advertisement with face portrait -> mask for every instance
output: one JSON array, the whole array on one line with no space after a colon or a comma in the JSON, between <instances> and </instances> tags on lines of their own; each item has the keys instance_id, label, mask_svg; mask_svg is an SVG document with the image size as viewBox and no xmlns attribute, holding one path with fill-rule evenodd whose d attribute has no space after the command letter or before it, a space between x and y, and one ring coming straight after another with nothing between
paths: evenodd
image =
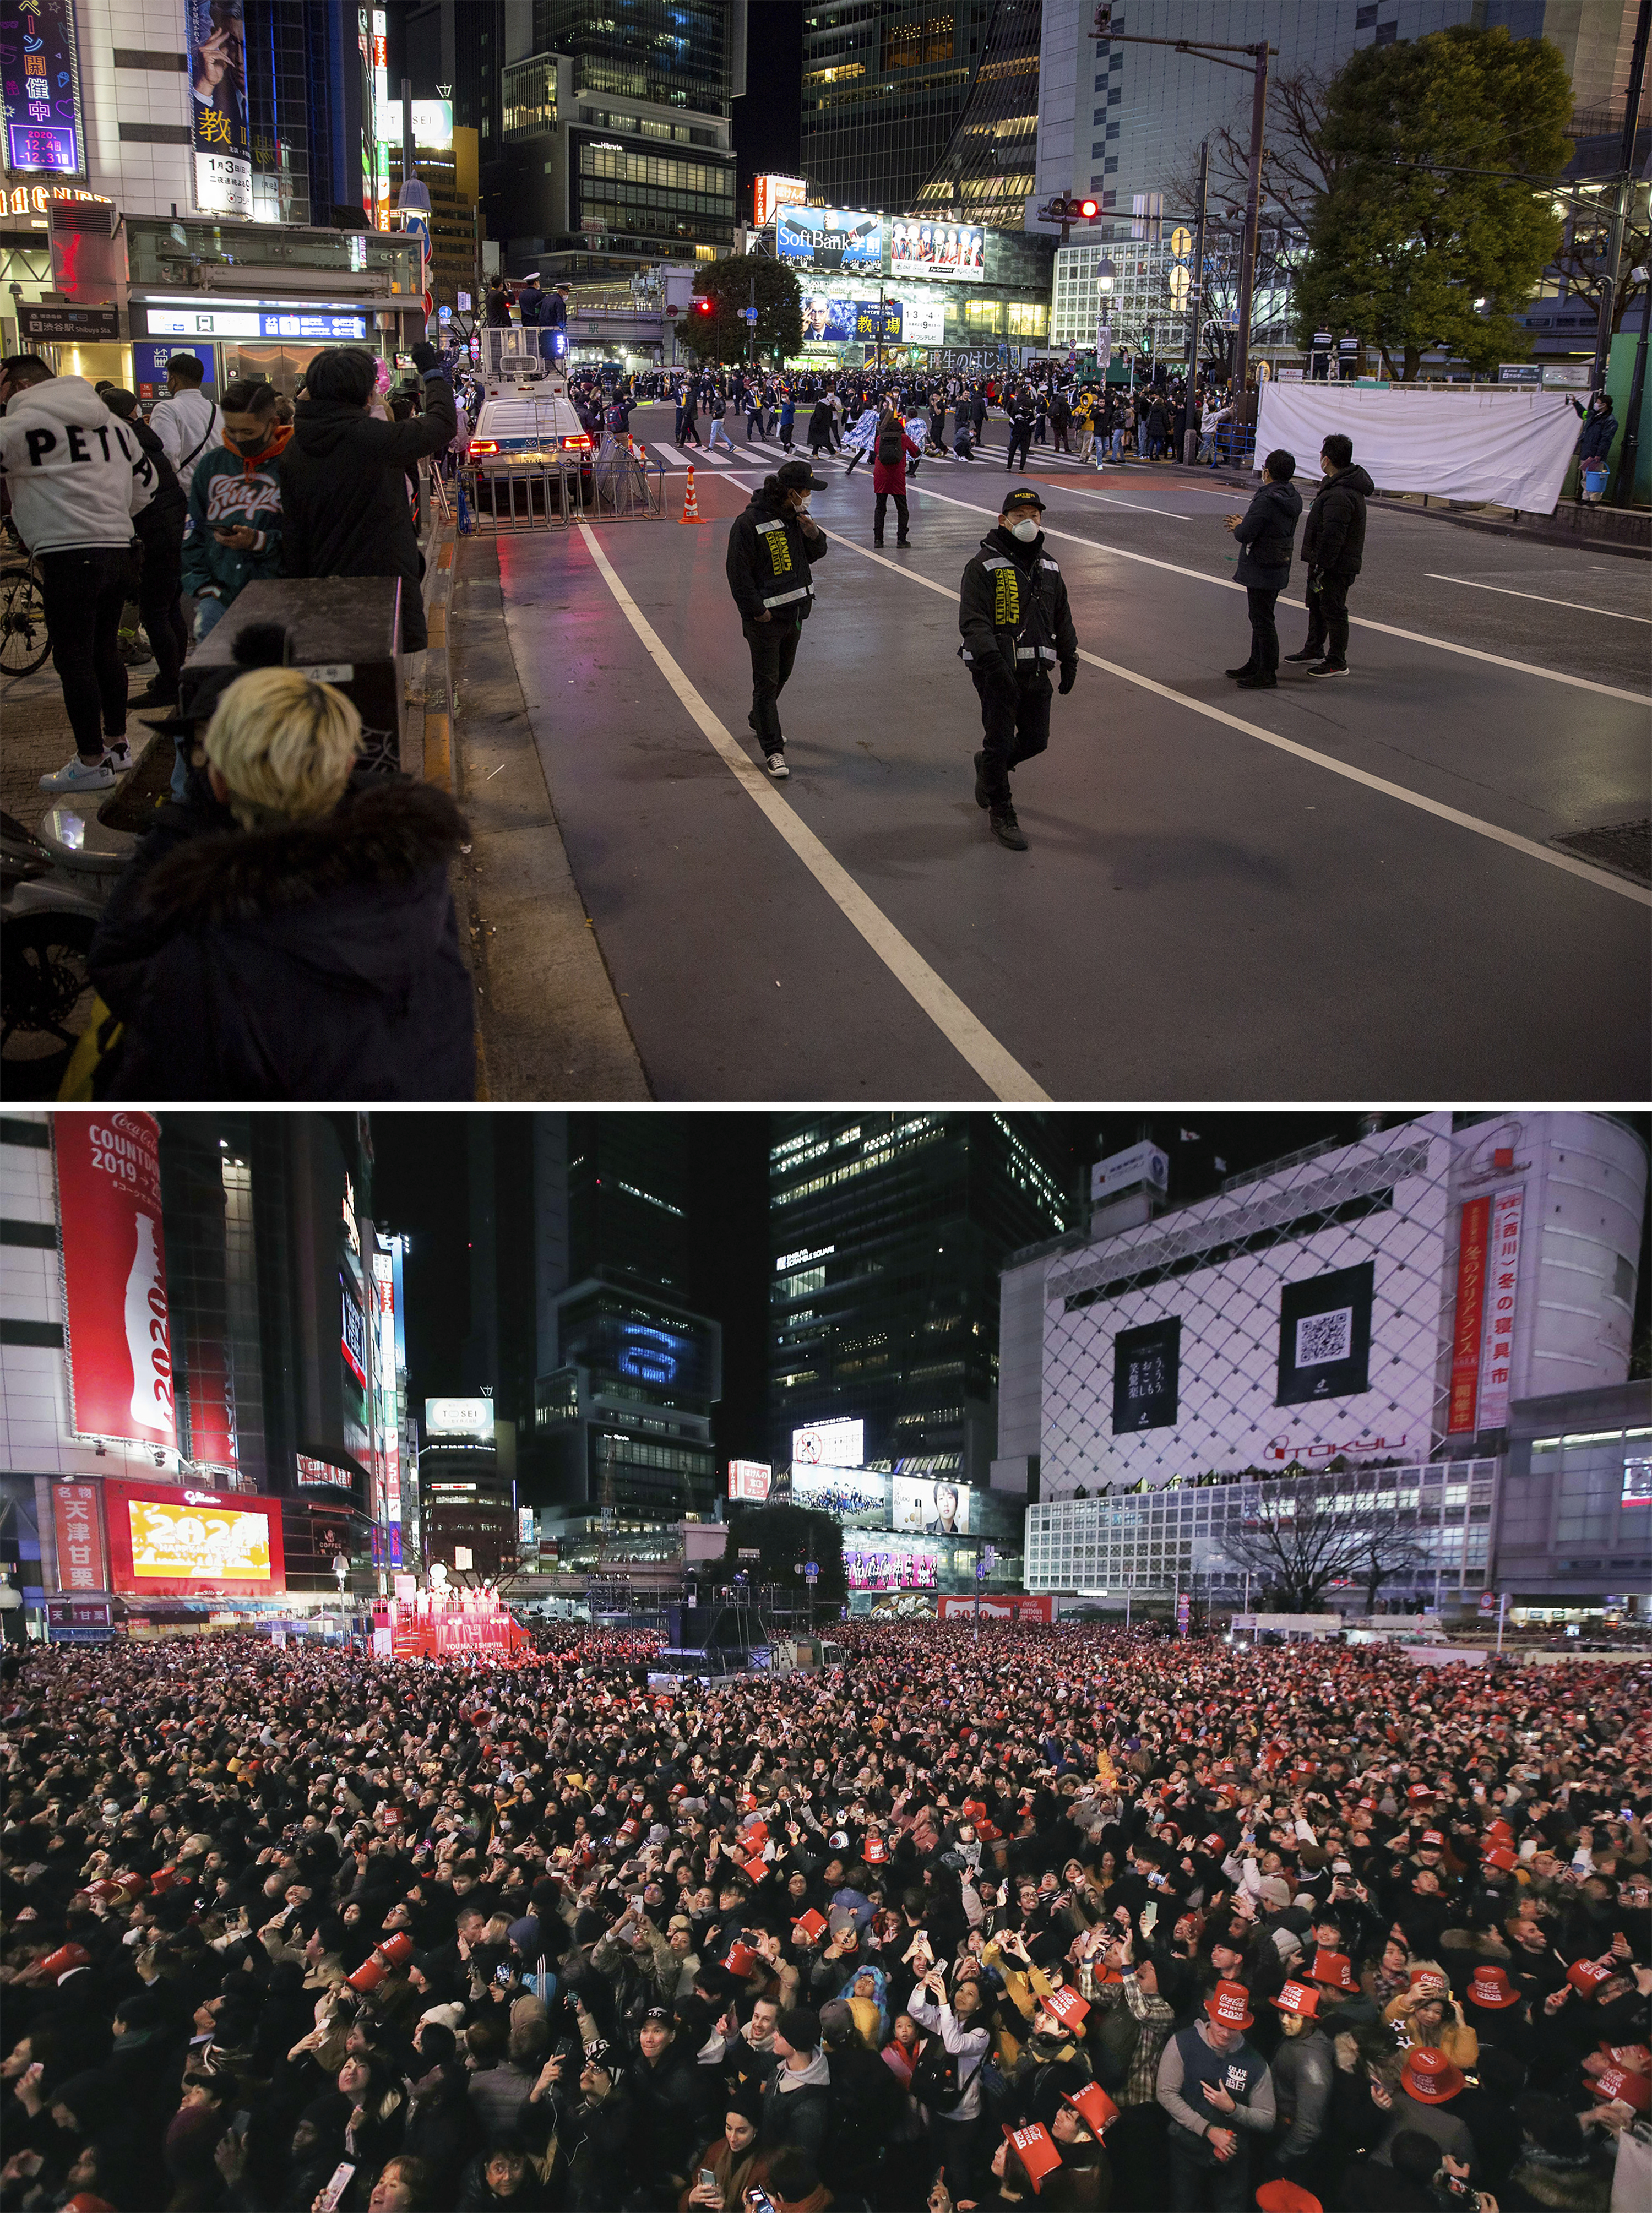
<instances>
[{"instance_id":1,"label":"advertisement with face portrait","mask_svg":"<svg viewBox=\"0 0 1652 2213\"><path fill-rule=\"evenodd\" d=\"M911 1478L897 1475L892 1480L893 1503L891 1526L895 1529L933 1535L968 1535L971 1532L971 1492L968 1487L944 1478Z\"/></svg>"},{"instance_id":2,"label":"advertisement with face portrait","mask_svg":"<svg viewBox=\"0 0 1652 2213\"><path fill-rule=\"evenodd\" d=\"M877 215L856 211L794 206L781 208L777 217L777 258L799 269L825 274L839 271L877 272L882 262L882 218Z\"/></svg>"},{"instance_id":3,"label":"advertisement with face portrait","mask_svg":"<svg viewBox=\"0 0 1652 2213\"><path fill-rule=\"evenodd\" d=\"M247 93L245 28L242 0L186 0L185 16L187 65L190 77L191 126L195 207L200 212L250 218L253 213L251 154Z\"/></svg>"},{"instance_id":4,"label":"advertisement with face portrait","mask_svg":"<svg viewBox=\"0 0 1652 2213\"><path fill-rule=\"evenodd\" d=\"M984 232L978 227L896 218L891 228L891 274L894 276L923 276L983 281L984 275Z\"/></svg>"}]
</instances>

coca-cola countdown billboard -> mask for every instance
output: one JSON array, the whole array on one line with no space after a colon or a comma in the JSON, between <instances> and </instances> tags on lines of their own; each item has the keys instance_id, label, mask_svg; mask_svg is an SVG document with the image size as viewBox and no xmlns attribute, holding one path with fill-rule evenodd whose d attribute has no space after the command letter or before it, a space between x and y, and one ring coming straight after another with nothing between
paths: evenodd
<instances>
[{"instance_id":1,"label":"coca-cola countdown billboard","mask_svg":"<svg viewBox=\"0 0 1652 2213\"><path fill-rule=\"evenodd\" d=\"M153 1597L176 1595L270 1596L285 1589L284 1551L281 1501L267 1496L159 1483L148 1485L110 1478L103 1486L111 1589Z\"/></svg>"},{"instance_id":2,"label":"coca-cola countdown billboard","mask_svg":"<svg viewBox=\"0 0 1652 2213\"><path fill-rule=\"evenodd\" d=\"M177 1432L162 1228L157 1122L147 1114L122 1111L83 1116L61 1113L53 1118L64 1304L65 1358L71 1429L77 1436L175 1450Z\"/></svg>"}]
</instances>

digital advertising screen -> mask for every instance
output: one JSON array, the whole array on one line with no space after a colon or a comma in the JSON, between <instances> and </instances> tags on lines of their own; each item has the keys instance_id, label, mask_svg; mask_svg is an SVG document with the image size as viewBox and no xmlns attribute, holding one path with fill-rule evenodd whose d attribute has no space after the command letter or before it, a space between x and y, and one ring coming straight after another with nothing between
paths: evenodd
<instances>
[{"instance_id":1,"label":"digital advertising screen","mask_svg":"<svg viewBox=\"0 0 1652 2213\"><path fill-rule=\"evenodd\" d=\"M883 1529L889 1526L889 1477L856 1469L825 1466L809 1467L793 1465L790 1497L796 1505L829 1515L844 1526Z\"/></svg>"},{"instance_id":2,"label":"digital advertising screen","mask_svg":"<svg viewBox=\"0 0 1652 2213\"><path fill-rule=\"evenodd\" d=\"M202 212L249 217L253 215L251 149L247 105L245 22L241 0L186 0L185 18L196 208Z\"/></svg>"},{"instance_id":3,"label":"digital advertising screen","mask_svg":"<svg viewBox=\"0 0 1652 2213\"><path fill-rule=\"evenodd\" d=\"M824 1423L796 1429L792 1431L791 1450L794 1466L859 1467L864 1458L864 1423L861 1418Z\"/></svg>"},{"instance_id":4,"label":"digital advertising screen","mask_svg":"<svg viewBox=\"0 0 1652 2213\"><path fill-rule=\"evenodd\" d=\"M891 274L983 281L984 275L984 232L978 227L898 218L891 225Z\"/></svg>"},{"instance_id":5,"label":"digital advertising screen","mask_svg":"<svg viewBox=\"0 0 1652 2213\"><path fill-rule=\"evenodd\" d=\"M971 1532L971 1492L969 1487L943 1479L897 1476L892 1479L893 1500L892 1527L897 1530L937 1536L968 1535Z\"/></svg>"},{"instance_id":6,"label":"digital advertising screen","mask_svg":"<svg viewBox=\"0 0 1652 2213\"><path fill-rule=\"evenodd\" d=\"M773 1468L769 1464L731 1459L728 1465L728 1494L730 1498L748 1503L761 1503L768 1500Z\"/></svg>"},{"instance_id":7,"label":"digital advertising screen","mask_svg":"<svg viewBox=\"0 0 1652 2213\"><path fill-rule=\"evenodd\" d=\"M84 172L83 137L77 75L76 37L73 0L21 0L21 4L7 9L0 24L0 80L5 94L7 168L15 174L41 174L70 176Z\"/></svg>"},{"instance_id":8,"label":"digital advertising screen","mask_svg":"<svg viewBox=\"0 0 1652 2213\"><path fill-rule=\"evenodd\" d=\"M858 304L850 298L809 293L803 295L802 304L804 344L848 343L853 338Z\"/></svg>"},{"instance_id":9,"label":"digital advertising screen","mask_svg":"<svg viewBox=\"0 0 1652 2213\"><path fill-rule=\"evenodd\" d=\"M796 267L823 274L839 271L877 272L881 267L883 249L882 217L874 213L788 205L778 211L776 226L777 258Z\"/></svg>"},{"instance_id":10,"label":"digital advertising screen","mask_svg":"<svg viewBox=\"0 0 1652 2213\"><path fill-rule=\"evenodd\" d=\"M112 1588L151 1596L201 1592L232 1595L261 1595L285 1589L280 1501L248 1494L110 1481L106 1486L106 1513Z\"/></svg>"},{"instance_id":11,"label":"digital advertising screen","mask_svg":"<svg viewBox=\"0 0 1652 2213\"><path fill-rule=\"evenodd\" d=\"M887 1537L845 1539L843 1553L847 1587L851 1589L935 1589L937 1579L937 1558L934 1549Z\"/></svg>"}]
</instances>

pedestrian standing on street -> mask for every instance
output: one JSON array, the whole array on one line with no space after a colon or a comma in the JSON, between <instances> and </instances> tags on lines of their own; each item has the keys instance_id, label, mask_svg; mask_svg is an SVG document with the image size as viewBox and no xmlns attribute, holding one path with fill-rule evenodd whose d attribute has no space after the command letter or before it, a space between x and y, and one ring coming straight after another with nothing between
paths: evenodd
<instances>
[{"instance_id":1,"label":"pedestrian standing on street","mask_svg":"<svg viewBox=\"0 0 1652 2213\"><path fill-rule=\"evenodd\" d=\"M1322 479L1304 525L1301 554L1306 566L1309 632L1304 649L1288 657L1291 661L1308 663L1311 676L1349 674L1347 593L1362 566L1366 523L1366 500L1375 488L1366 470L1353 464L1351 440L1344 434L1328 434L1321 451Z\"/></svg>"},{"instance_id":2,"label":"pedestrian standing on street","mask_svg":"<svg viewBox=\"0 0 1652 2213\"><path fill-rule=\"evenodd\" d=\"M1053 436L1053 450L1065 454L1070 451L1067 442L1068 430L1074 418L1073 409L1064 392L1058 391L1050 405L1050 421Z\"/></svg>"},{"instance_id":3,"label":"pedestrian standing on street","mask_svg":"<svg viewBox=\"0 0 1652 2213\"><path fill-rule=\"evenodd\" d=\"M149 460L155 475L155 490L149 502L134 517L135 532L142 554L137 605L155 658L155 674L146 690L130 699L132 705L176 704L180 669L188 649L189 635L180 604L183 535L188 518L188 503L157 437L138 412L136 393L110 385L102 393L106 406L122 422Z\"/></svg>"},{"instance_id":4,"label":"pedestrian standing on street","mask_svg":"<svg viewBox=\"0 0 1652 2213\"><path fill-rule=\"evenodd\" d=\"M1618 430L1609 394L1603 390L1592 395L1586 409L1574 399L1573 406L1584 421L1575 450L1579 466L1579 500L1588 497L1584 480L1589 475L1605 476L1608 470L1611 448Z\"/></svg>"},{"instance_id":5,"label":"pedestrian standing on street","mask_svg":"<svg viewBox=\"0 0 1652 2213\"><path fill-rule=\"evenodd\" d=\"M1045 503L1029 486L1008 492L998 521L962 574L960 606L960 654L972 675L981 704L984 745L974 756L975 796L997 841L1013 851L1027 850L1013 805L1009 777L1013 768L1048 747L1052 672L1059 665L1061 694L1070 693L1076 680L1078 646L1064 583L1057 562L1047 554L1039 521Z\"/></svg>"},{"instance_id":6,"label":"pedestrian standing on street","mask_svg":"<svg viewBox=\"0 0 1652 2213\"><path fill-rule=\"evenodd\" d=\"M899 416L892 408L882 419L875 454L873 479L875 498L873 546L880 547L883 545L887 501L893 497L897 512L897 549L909 546L909 509L906 491L906 463L909 454L916 463L922 451L909 434Z\"/></svg>"},{"instance_id":7,"label":"pedestrian standing on street","mask_svg":"<svg viewBox=\"0 0 1652 2213\"><path fill-rule=\"evenodd\" d=\"M678 442L703 446L698 428L698 391L692 381L685 385L676 437Z\"/></svg>"},{"instance_id":8,"label":"pedestrian standing on street","mask_svg":"<svg viewBox=\"0 0 1652 2213\"><path fill-rule=\"evenodd\" d=\"M725 569L751 654L753 704L747 720L762 746L770 774L777 780L789 777L777 702L792 671L801 633L813 600L812 565L827 552L826 534L808 515L810 495L826 485L802 459L784 463L777 472L768 478L730 527Z\"/></svg>"},{"instance_id":9,"label":"pedestrian standing on street","mask_svg":"<svg viewBox=\"0 0 1652 2213\"><path fill-rule=\"evenodd\" d=\"M789 454L793 449L796 412L796 396L789 385L784 390L781 400L778 424L779 438L784 450Z\"/></svg>"},{"instance_id":10,"label":"pedestrian standing on street","mask_svg":"<svg viewBox=\"0 0 1652 2213\"><path fill-rule=\"evenodd\" d=\"M1274 688L1280 656L1275 617L1276 600L1288 581L1296 523L1302 511L1301 497L1292 482L1295 466L1293 454L1278 448L1266 456L1263 481L1244 516L1230 515L1224 520L1241 547L1234 579L1247 588L1252 637L1250 655L1246 663L1224 672L1243 688Z\"/></svg>"},{"instance_id":11,"label":"pedestrian standing on street","mask_svg":"<svg viewBox=\"0 0 1652 2213\"><path fill-rule=\"evenodd\" d=\"M818 460L822 450L832 450L832 414L830 393L823 392L815 399L810 415L807 435L812 460Z\"/></svg>"},{"instance_id":12,"label":"pedestrian standing on street","mask_svg":"<svg viewBox=\"0 0 1652 2213\"><path fill-rule=\"evenodd\" d=\"M222 418L217 404L203 388L204 368L197 355L183 352L172 354L167 364L168 396L152 410L149 426L158 437L181 487L186 491L197 462L222 440Z\"/></svg>"},{"instance_id":13,"label":"pedestrian standing on street","mask_svg":"<svg viewBox=\"0 0 1652 2213\"><path fill-rule=\"evenodd\" d=\"M1015 468L1017 450L1021 456L1021 472L1026 472L1029 454L1033 418L1033 404L1023 388L1012 395L1007 404L1009 420L1009 445L1005 472Z\"/></svg>"}]
</instances>

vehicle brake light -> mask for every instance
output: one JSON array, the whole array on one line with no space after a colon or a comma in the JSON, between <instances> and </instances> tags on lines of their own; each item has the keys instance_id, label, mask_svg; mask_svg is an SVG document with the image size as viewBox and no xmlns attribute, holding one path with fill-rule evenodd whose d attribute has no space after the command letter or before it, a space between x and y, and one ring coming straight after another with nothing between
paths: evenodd
<instances>
[{"instance_id":1,"label":"vehicle brake light","mask_svg":"<svg viewBox=\"0 0 1652 2213\"><path fill-rule=\"evenodd\" d=\"M588 436L582 435L564 436L562 442L564 448L574 448L589 450L591 447L591 442Z\"/></svg>"},{"instance_id":2,"label":"vehicle brake light","mask_svg":"<svg viewBox=\"0 0 1652 2213\"><path fill-rule=\"evenodd\" d=\"M497 454L500 449L497 441L472 438L469 442L468 450L471 454Z\"/></svg>"}]
</instances>

